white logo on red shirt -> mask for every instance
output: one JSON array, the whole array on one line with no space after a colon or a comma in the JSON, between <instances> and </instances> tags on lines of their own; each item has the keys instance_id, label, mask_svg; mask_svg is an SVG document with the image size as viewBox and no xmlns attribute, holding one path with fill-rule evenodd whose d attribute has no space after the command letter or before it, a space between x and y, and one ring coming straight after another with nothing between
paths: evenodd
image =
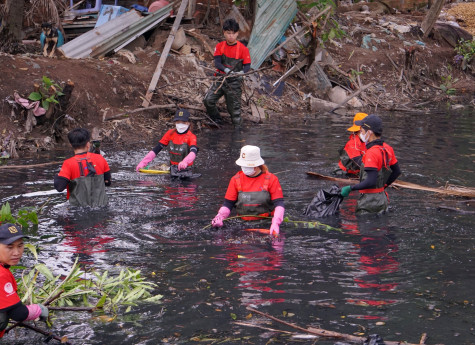
<instances>
[{"instance_id":1,"label":"white logo on red shirt","mask_svg":"<svg viewBox=\"0 0 475 345\"><path fill-rule=\"evenodd\" d=\"M9 282L5 284L4 289L7 294L9 294L13 293L14 290L12 284Z\"/></svg>"}]
</instances>

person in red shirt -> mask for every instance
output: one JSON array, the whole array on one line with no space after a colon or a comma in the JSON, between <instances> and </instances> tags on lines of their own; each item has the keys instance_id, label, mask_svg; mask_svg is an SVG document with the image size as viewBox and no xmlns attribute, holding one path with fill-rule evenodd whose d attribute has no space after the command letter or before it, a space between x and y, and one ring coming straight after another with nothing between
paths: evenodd
<instances>
[{"instance_id":1,"label":"person in red shirt","mask_svg":"<svg viewBox=\"0 0 475 345\"><path fill-rule=\"evenodd\" d=\"M352 190L360 190L360 195L356 209L357 214L386 212L389 203L385 188L390 185L398 178L401 173L400 168L392 147L385 143L381 138L383 128L381 119L376 115L369 115L363 119L354 123L361 127L361 131L360 136L366 144L366 151L362 159L362 163L360 173L360 183L353 186L346 186L342 188L340 193L343 197L347 197Z\"/></svg>"},{"instance_id":2,"label":"person in red shirt","mask_svg":"<svg viewBox=\"0 0 475 345\"><path fill-rule=\"evenodd\" d=\"M216 106L219 99L224 95L226 100L227 110L231 116L232 122L236 128L242 125L241 110L242 78L240 75L250 70L251 60L248 48L237 39L239 32L239 24L233 19L227 19L223 25L223 33L226 40L217 44L214 53L214 63L217 70L217 75L223 76L236 75L231 77L227 77L223 84L221 80L213 83L205 96L203 102L211 119L217 123L222 123L222 119Z\"/></svg>"},{"instance_id":3,"label":"person in red shirt","mask_svg":"<svg viewBox=\"0 0 475 345\"><path fill-rule=\"evenodd\" d=\"M223 220L228 217L233 207L236 206L238 215L247 215L241 219L248 220L258 220L262 218L249 216L249 215L264 216L268 216L273 215L272 222L270 229L270 235L278 236L280 224L282 223L285 210L282 189L279 180L274 174L270 173L261 156L259 147L250 145L242 146L240 157L236 162L237 165L241 166L241 170L230 180L225 197L225 201L212 222L213 227L219 227L223 226Z\"/></svg>"},{"instance_id":4,"label":"person in red shirt","mask_svg":"<svg viewBox=\"0 0 475 345\"><path fill-rule=\"evenodd\" d=\"M193 174L191 168L198 152L196 135L191 132L190 127L191 124L189 120L190 115L188 111L184 109L178 109L173 120L175 121L175 128L168 130L158 143L142 160L136 167L136 171L138 172L149 164L164 147L168 147L170 159L170 172L172 177L188 178L191 177L198 177L198 174Z\"/></svg>"},{"instance_id":5,"label":"person in red shirt","mask_svg":"<svg viewBox=\"0 0 475 345\"><path fill-rule=\"evenodd\" d=\"M363 155L364 155L366 148L365 143L361 140L359 136L360 132L360 126L355 125L355 122L363 119L368 115L365 113L356 113L353 120L353 126L347 129L351 134L348 141L344 147L339 151L340 159L338 164L340 169L345 173L349 175L358 175L359 173Z\"/></svg>"},{"instance_id":6,"label":"person in red shirt","mask_svg":"<svg viewBox=\"0 0 475 345\"><path fill-rule=\"evenodd\" d=\"M74 151L74 156L64 161L60 171L54 180L54 186L57 191L61 192L67 188L67 198L72 206L106 206L108 202L108 198L105 192L105 186L111 186L111 174L109 166L106 160L99 154L89 152L91 147L90 141L91 137L88 130L82 128L78 128L68 132L68 139Z\"/></svg>"},{"instance_id":7,"label":"person in red shirt","mask_svg":"<svg viewBox=\"0 0 475 345\"><path fill-rule=\"evenodd\" d=\"M47 318L49 313L48 308L40 304L23 305L17 293L17 284L15 279L9 268L18 264L22 256L24 249L23 238L28 238L22 234L21 228L13 224L8 223L0 226L0 338L4 336L4 331L7 326L10 319L17 321L26 321L38 319L38 317Z\"/></svg>"}]
</instances>

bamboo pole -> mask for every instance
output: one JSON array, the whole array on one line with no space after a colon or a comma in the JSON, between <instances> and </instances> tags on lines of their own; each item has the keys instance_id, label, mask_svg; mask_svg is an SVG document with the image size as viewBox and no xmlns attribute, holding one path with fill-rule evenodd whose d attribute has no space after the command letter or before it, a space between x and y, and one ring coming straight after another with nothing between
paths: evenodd
<instances>
[{"instance_id":1,"label":"bamboo pole","mask_svg":"<svg viewBox=\"0 0 475 345\"><path fill-rule=\"evenodd\" d=\"M145 100L143 102L141 106L148 107L156 86L160 77L163 68L169 53L177 31L180 24L185 10L189 0L182 0L182 1L173 25L161 56L154 73L146 94Z\"/></svg>"},{"instance_id":2,"label":"bamboo pole","mask_svg":"<svg viewBox=\"0 0 475 345\"><path fill-rule=\"evenodd\" d=\"M318 336L336 338L342 339L356 343L360 343L362 344L365 340L365 338L337 332L330 331L318 328L311 327L307 328L304 328L291 323L286 322L270 315L257 310L247 306L247 310L266 317L272 320L290 327L301 331L306 333L313 334Z\"/></svg>"},{"instance_id":3,"label":"bamboo pole","mask_svg":"<svg viewBox=\"0 0 475 345\"><path fill-rule=\"evenodd\" d=\"M262 312L251 307L245 308L250 311L263 316L272 320L303 332L323 337L342 339L353 343L362 344L366 341L366 338L338 332L330 331L324 329L312 327L304 328L294 324L281 320L270 315ZM421 345L421 343L417 344L409 343L405 341L383 341L387 345Z\"/></svg>"},{"instance_id":4,"label":"bamboo pole","mask_svg":"<svg viewBox=\"0 0 475 345\"><path fill-rule=\"evenodd\" d=\"M0 166L0 169L19 169L28 168L41 167L51 165L60 164L64 162L60 161L55 161L53 162L44 163L25 165L8 165Z\"/></svg>"}]
</instances>

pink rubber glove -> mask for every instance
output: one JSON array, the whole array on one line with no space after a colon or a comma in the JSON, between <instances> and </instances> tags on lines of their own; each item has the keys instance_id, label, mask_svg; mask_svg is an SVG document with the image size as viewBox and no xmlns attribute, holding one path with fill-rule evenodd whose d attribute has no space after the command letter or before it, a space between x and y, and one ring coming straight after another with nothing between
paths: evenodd
<instances>
[{"instance_id":1,"label":"pink rubber glove","mask_svg":"<svg viewBox=\"0 0 475 345\"><path fill-rule=\"evenodd\" d=\"M282 223L285 209L281 206L277 206L274 211L274 215L272 221L270 229L270 235L276 237L279 235L280 231L280 224Z\"/></svg>"},{"instance_id":2,"label":"pink rubber glove","mask_svg":"<svg viewBox=\"0 0 475 345\"><path fill-rule=\"evenodd\" d=\"M47 318L49 313L48 308L40 304L32 304L26 306L28 310L28 315L25 321L29 321L34 320L40 317L42 317Z\"/></svg>"},{"instance_id":3,"label":"pink rubber glove","mask_svg":"<svg viewBox=\"0 0 475 345\"><path fill-rule=\"evenodd\" d=\"M182 161L178 163L178 169L179 171L185 169L192 164L195 158L196 158L196 154L194 152L190 152Z\"/></svg>"},{"instance_id":4,"label":"pink rubber glove","mask_svg":"<svg viewBox=\"0 0 475 345\"><path fill-rule=\"evenodd\" d=\"M139 169L141 169L147 166L156 156L157 155L153 152L155 151L150 151L137 166L136 168L136 172L139 172Z\"/></svg>"},{"instance_id":5,"label":"pink rubber glove","mask_svg":"<svg viewBox=\"0 0 475 345\"><path fill-rule=\"evenodd\" d=\"M213 228L214 227L222 227L223 225L223 220L227 218L231 212L229 208L222 206L219 210L217 215L216 215L212 221Z\"/></svg>"}]
</instances>

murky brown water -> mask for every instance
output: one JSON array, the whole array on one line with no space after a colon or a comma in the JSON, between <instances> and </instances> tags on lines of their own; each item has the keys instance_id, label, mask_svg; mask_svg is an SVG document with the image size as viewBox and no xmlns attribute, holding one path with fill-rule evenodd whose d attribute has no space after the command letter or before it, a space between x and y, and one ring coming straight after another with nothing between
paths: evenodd
<instances>
[{"instance_id":1,"label":"murky brown water","mask_svg":"<svg viewBox=\"0 0 475 345\"><path fill-rule=\"evenodd\" d=\"M233 320L244 322L259 322L262 326L290 331L291 329L254 315L248 320L248 305L289 322L352 334L380 334L385 340L404 340L418 344L421 333L428 332L428 344L475 344L474 317L475 251L473 238L474 216L438 209L440 205L466 207L455 199L445 200L422 191L390 190L391 211L385 216L356 218L353 212L357 196L352 194L342 205L341 215L322 220L330 225L341 228L343 232L330 232L282 225L282 241L270 241L263 236L242 231L248 224L232 220L221 230L204 229L221 205L229 179L239 168L234 164L242 145L249 144L259 145L267 166L280 178L286 200L286 216L293 220L303 220L301 214L318 189L328 186L330 182L307 178L307 170L329 175L347 136L345 130L352 121L335 115L310 119L304 123L289 123L281 128L271 125L252 126L238 133L232 130L208 130L197 133L200 150L195 166L203 177L189 182L170 181L169 176L146 176L135 174L134 166L151 147L150 143L138 152L106 152L113 174L113 186L109 189L110 205L106 210L80 212L69 209L62 194L49 193L53 188L52 181L59 168L55 166L27 171L1 171L0 202L9 201L13 207L42 205L49 199L37 231L30 239L43 249L39 257L57 273L67 272L76 257L100 269L112 269L117 266L141 269L147 278L157 283L164 298L160 305L141 305L111 323L103 323L87 314L57 313L54 329L55 334L67 335L73 344L194 344L201 337L203 344L245 344L298 343L312 344L315 340L296 339L288 335L235 324ZM394 148L403 172L403 180L430 186L440 186L447 182L475 188L474 159L474 115L384 115L386 139ZM16 337L10 335L2 341L35 344L42 339L30 333L20 332ZM40 155L16 164L61 160L70 153L58 152L56 156ZM335 344L334 340L320 340L317 344ZM155 161L166 160L166 155L162 153Z\"/></svg>"}]
</instances>

